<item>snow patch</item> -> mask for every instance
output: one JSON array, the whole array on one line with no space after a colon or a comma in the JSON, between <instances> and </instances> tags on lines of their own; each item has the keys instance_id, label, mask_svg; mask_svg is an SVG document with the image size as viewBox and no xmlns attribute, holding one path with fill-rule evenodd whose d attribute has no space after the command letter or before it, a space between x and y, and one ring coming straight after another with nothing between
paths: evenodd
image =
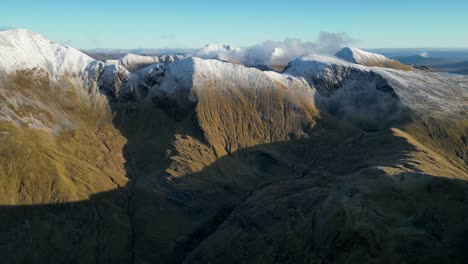
<instances>
[{"instance_id":1,"label":"snow patch","mask_svg":"<svg viewBox=\"0 0 468 264\"><path fill-rule=\"evenodd\" d=\"M382 55L374 53L369 52L355 48L353 48L348 47L341 49L337 54L336 52L335 56L346 61L353 63L364 65L371 63L384 63L389 61L391 60Z\"/></svg>"},{"instance_id":2,"label":"snow patch","mask_svg":"<svg viewBox=\"0 0 468 264\"><path fill-rule=\"evenodd\" d=\"M95 60L77 50L68 46L63 46L46 39L42 36L29 30L17 29L13 30L0 31L0 68L8 73L18 70L23 70L37 68L45 69L50 75L51 79L55 79L59 76L67 75L76 76L81 76L89 64Z\"/></svg>"}]
</instances>

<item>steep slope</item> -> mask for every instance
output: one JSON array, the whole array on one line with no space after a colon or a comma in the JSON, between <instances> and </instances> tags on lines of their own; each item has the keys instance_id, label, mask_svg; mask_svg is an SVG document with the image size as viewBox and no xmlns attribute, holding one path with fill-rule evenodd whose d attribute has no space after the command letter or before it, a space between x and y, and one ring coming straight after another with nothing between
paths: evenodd
<instances>
[{"instance_id":1,"label":"steep slope","mask_svg":"<svg viewBox=\"0 0 468 264\"><path fill-rule=\"evenodd\" d=\"M316 87L318 92L317 102L330 113L336 117L359 126L364 129L373 131L397 125L405 125L409 129L415 129L413 134L423 141L437 148L441 148L457 158L466 161L466 143L463 139L466 135L466 120L468 88L468 79L464 76L457 76L440 73L434 73L415 69L411 71L403 71L381 68L367 67L346 62L333 57L310 55L291 62L284 74L304 77L310 85Z\"/></svg>"},{"instance_id":2,"label":"steep slope","mask_svg":"<svg viewBox=\"0 0 468 264\"><path fill-rule=\"evenodd\" d=\"M87 56L72 48L59 45L45 39L39 35L25 30L0 31L0 68L2 72L0 80L0 173L1 206L0 211L3 220L1 241L11 241L0 245L4 263L71 263L81 259L82 263L107 260L129 262L129 222L127 214L128 194L120 189L128 183L124 166L125 161L122 151L126 140L113 125L111 111L106 97L99 93L95 81L100 73L97 63ZM104 198L96 202L90 202L96 194L112 192L112 199ZM112 241L111 237L118 238L121 242L105 242L108 246L102 247L101 241ZM107 227L115 229L112 234L106 233Z\"/></svg>"},{"instance_id":3,"label":"steep slope","mask_svg":"<svg viewBox=\"0 0 468 264\"><path fill-rule=\"evenodd\" d=\"M301 137L304 128L314 124L313 118L318 115L313 102L313 95L307 84L303 81L291 78L286 85L272 77L275 73L265 73L259 70L212 60L204 60L193 58L169 66L160 87L152 87L153 94L161 101L173 100L182 107L195 103L198 122L205 133L204 135L209 144L215 148L218 156L222 156L244 147Z\"/></svg>"},{"instance_id":4,"label":"steep slope","mask_svg":"<svg viewBox=\"0 0 468 264\"><path fill-rule=\"evenodd\" d=\"M101 70L98 63L86 55L77 50L70 47L60 45L46 39L40 35L27 30L8 30L0 32L0 69L3 73L0 78L0 86L2 104L1 108L0 119L14 124L27 126L31 128L44 130L54 133L58 133L63 129L70 128L76 125L73 115L80 115L87 111L101 113L105 116L105 108L109 111L106 98L99 93L95 81L99 76ZM94 113L90 116L97 116Z\"/></svg>"},{"instance_id":5,"label":"steep slope","mask_svg":"<svg viewBox=\"0 0 468 264\"><path fill-rule=\"evenodd\" d=\"M462 116L466 108L466 100L468 86L466 77L437 73L428 72L415 69L411 71L402 71L380 68L368 67L357 65L331 57L314 55L310 55L294 61L292 61L284 73L288 75L304 77L310 85L316 87L321 95L330 98L340 95L341 91L347 90L349 95L356 93L362 90L376 90L394 95L406 106L417 112L431 112L437 116L453 115Z\"/></svg>"}]
</instances>

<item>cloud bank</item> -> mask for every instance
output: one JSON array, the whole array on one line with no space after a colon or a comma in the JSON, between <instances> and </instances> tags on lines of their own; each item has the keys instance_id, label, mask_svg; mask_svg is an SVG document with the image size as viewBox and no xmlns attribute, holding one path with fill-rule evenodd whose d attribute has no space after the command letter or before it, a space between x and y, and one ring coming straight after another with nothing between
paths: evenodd
<instances>
[{"instance_id":1,"label":"cloud bank","mask_svg":"<svg viewBox=\"0 0 468 264\"><path fill-rule=\"evenodd\" d=\"M303 41L299 39L292 38L288 38L282 41L275 41L269 40L259 44L243 48L236 48L226 45L209 44L204 48L194 53L193 56L209 59L217 59L236 62L239 62L245 65L265 65L272 66L285 65L295 59L308 54L332 54L336 52L340 49L356 42L356 40L350 37L345 33L339 33L321 32L316 41Z\"/></svg>"}]
</instances>

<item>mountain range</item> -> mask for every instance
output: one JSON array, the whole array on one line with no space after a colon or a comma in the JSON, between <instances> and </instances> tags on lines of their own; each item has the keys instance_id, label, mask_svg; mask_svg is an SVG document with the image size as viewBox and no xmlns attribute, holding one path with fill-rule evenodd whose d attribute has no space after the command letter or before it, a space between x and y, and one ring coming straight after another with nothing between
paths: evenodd
<instances>
[{"instance_id":1,"label":"mountain range","mask_svg":"<svg viewBox=\"0 0 468 264\"><path fill-rule=\"evenodd\" d=\"M467 149L468 76L447 74L408 65L382 55L353 48L344 48L332 56L313 54L302 56L282 65L285 52L277 48L256 61L231 46L211 44L191 55L169 54L150 56L130 54L118 59L98 61L74 48L57 44L29 30L0 31L0 106L0 255L5 263L465 263L468 256L468 163Z\"/></svg>"}]
</instances>

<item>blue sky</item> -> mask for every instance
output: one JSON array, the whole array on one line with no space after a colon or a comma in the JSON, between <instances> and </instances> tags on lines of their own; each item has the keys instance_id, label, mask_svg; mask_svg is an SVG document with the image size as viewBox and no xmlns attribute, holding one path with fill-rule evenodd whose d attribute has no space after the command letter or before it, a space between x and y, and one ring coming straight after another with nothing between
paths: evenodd
<instances>
[{"instance_id":1,"label":"blue sky","mask_svg":"<svg viewBox=\"0 0 468 264\"><path fill-rule=\"evenodd\" d=\"M245 0L216 1L202 0L193 1L173 0L160 1L156 0L143 1L75 0L62 1L42 0L2 0L0 7L0 28L28 28L53 40L79 48L190 48L201 47L210 42L231 44L235 46L248 46L267 40L282 40L286 38L299 38L305 41L314 41L320 32L344 32L359 42L354 45L363 48L453 47L468 48L468 0L423 1L413 0L402 0L382 1L378 0L318 1L285 0L281 1Z\"/></svg>"}]
</instances>

